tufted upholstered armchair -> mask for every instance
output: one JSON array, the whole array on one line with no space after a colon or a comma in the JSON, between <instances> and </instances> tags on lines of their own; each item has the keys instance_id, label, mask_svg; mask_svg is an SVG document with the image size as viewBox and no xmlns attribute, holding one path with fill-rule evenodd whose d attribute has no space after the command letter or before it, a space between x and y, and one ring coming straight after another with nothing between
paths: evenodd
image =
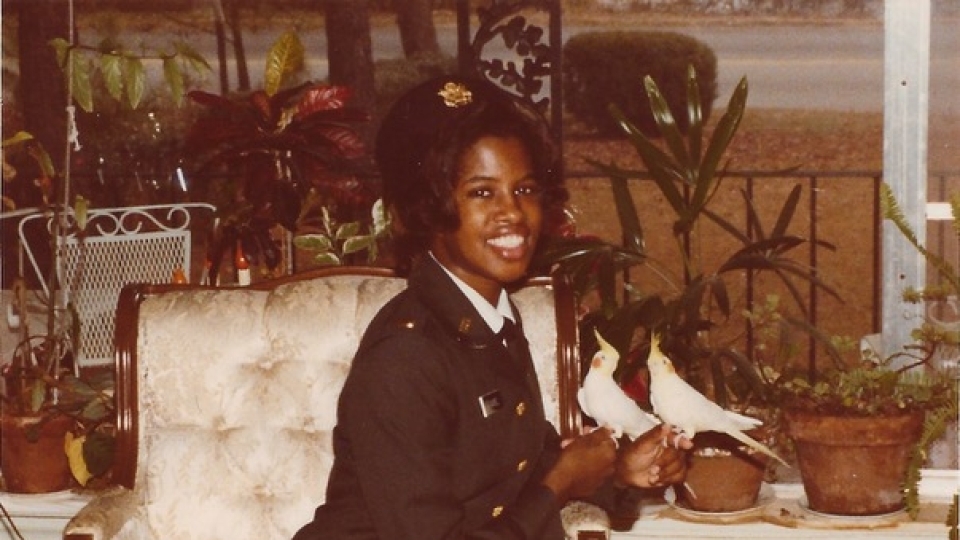
<instances>
[{"instance_id":1,"label":"tufted upholstered armchair","mask_svg":"<svg viewBox=\"0 0 960 540\"><path fill-rule=\"evenodd\" d=\"M380 268L335 268L299 274L247 288L221 289L171 285L129 285L122 290L117 309L116 354L118 433L114 479L119 485L97 495L67 526L63 536L72 540L149 540L257 540L286 539L311 518L315 507L323 501L332 456L331 439L338 395L362 332L382 305L405 287L405 281ZM575 309L572 292L564 283L538 277L513 294L523 318L539 376L547 416L565 436L579 430L580 418L575 397L579 379ZM608 538L609 521L600 509L573 502L564 511L565 526L573 538Z\"/></svg>"}]
</instances>

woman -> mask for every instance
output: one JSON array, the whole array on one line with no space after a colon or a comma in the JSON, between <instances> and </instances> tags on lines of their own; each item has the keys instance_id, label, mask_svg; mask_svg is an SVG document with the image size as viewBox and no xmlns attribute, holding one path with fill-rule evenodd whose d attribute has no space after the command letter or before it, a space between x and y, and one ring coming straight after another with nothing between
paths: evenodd
<instances>
[{"instance_id":1,"label":"woman","mask_svg":"<svg viewBox=\"0 0 960 540\"><path fill-rule=\"evenodd\" d=\"M685 470L681 453L661 445L662 434L658 429L618 452L609 430L599 429L563 443L545 418L528 353L509 354L500 330L521 324L505 287L524 278L542 230L546 215L561 207L567 194L551 171L552 154L541 117L489 82L449 76L422 84L401 97L383 121L375 155L383 177L384 199L396 223L398 267L409 272L409 287L380 310L363 337L340 397L334 440L335 458L324 504L294 539L405 539L432 540L462 538L562 540L559 510L569 498L588 497L609 480L640 486L662 485L680 480Z\"/></svg>"}]
</instances>

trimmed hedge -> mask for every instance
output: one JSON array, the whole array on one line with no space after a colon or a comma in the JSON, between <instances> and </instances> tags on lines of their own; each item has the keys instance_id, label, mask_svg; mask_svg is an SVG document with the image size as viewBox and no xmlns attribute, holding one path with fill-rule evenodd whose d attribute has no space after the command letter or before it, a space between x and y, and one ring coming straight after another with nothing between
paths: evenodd
<instances>
[{"instance_id":1,"label":"trimmed hedge","mask_svg":"<svg viewBox=\"0 0 960 540\"><path fill-rule=\"evenodd\" d=\"M693 65L697 74L704 120L709 118L717 92L717 59L712 49L697 39L675 32L589 32L572 36L564 46L564 99L567 110L577 118L605 135L623 134L608 110L609 104L616 104L648 136L657 137L658 133L643 86L643 78L649 74L658 85L672 112L681 131L685 133L687 128L686 97L686 77L688 66Z\"/></svg>"}]
</instances>

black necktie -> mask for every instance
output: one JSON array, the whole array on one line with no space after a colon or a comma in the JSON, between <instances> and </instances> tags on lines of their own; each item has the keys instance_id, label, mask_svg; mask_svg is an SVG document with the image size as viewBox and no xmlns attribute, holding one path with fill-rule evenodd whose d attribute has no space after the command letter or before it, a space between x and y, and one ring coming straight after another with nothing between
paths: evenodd
<instances>
[{"instance_id":1,"label":"black necktie","mask_svg":"<svg viewBox=\"0 0 960 540\"><path fill-rule=\"evenodd\" d=\"M530 351L529 344L519 326L510 319L505 317L503 326L497 335L504 342L509 353L520 369L532 395L536 397L533 401L535 406L540 407L540 391L535 369Z\"/></svg>"},{"instance_id":2,"label":"black necktie","mask_svg":"<svg viewBox=\"0 0 960 540\"><path fill-rule=\"evenodd\" d=\"M507 349L513 358L523 366L533 363L529 351L529 345L519 326L510 319L505 317L503 326L497 335L505 344Z\"/></svg>"}]
</instances>

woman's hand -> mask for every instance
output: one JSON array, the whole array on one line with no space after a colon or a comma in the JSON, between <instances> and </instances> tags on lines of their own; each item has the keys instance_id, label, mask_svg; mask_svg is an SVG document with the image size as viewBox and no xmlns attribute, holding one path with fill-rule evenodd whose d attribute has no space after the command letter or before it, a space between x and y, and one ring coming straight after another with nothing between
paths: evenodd
<instances>
[{"instance_id":1,"label":"woman's hand","mask_svg":"<svg viewBox=\"0 0 960 540\"><path fill-rule=\"evenodd\" d=\"M617 459L617 443L612 437L611 431L606 428L600 428L565 442L558 461L544 478L543 484L550 488L562 503L571 498L590 496L614 473Z\"/></svg>"},{"instance_id":2,"label":"woman's hand","mask_svg":"<svg viewBox=\"0 0 960 540\"><path fill-rule=\"evenodd\" d=\"M687 464L686 451L692 448L692 442L688 439L672 432L672 427L665 424L658 428L652 429L628 445L619 453L616 465L615 480L622 484L638 487L660 487L680 482L685 478Z\"/></svg>"}]
</instances>

